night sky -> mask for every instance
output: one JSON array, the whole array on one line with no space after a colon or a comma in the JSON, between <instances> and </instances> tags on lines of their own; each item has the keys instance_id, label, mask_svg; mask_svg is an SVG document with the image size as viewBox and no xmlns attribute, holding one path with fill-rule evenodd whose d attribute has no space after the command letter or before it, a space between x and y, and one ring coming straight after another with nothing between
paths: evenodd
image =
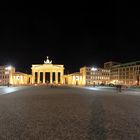
<instances>
[{"instance_id":1,"label":"night sky","mask_svg":"<svg viewBox=\"0 0 140 140\"><path fill-rule=\"evenodd\" d=\"M53 60L53 63L60 64L64 64L66 69L70 72L74 72L79 70L79 67L86 65L89 66L94 66L101 67L104 62L112 60L112 61L127 62L131 61L140 60L140 23L139 8L133 8L133 4L128 2L120 3L113 3L108 1L92 3L88 1L84 3L77 3L73 1L65 3L59 2L55 3L53 0L50 4L42 3L27 3L23 1L18 3L14 3L12 2L4 5L4 10L1 10L0 15L1 20L0 21L0 65L10 64L14 65L18 69L16 71L29 72L30 68L32 64L42 64L44 59L48 56Z\"/></svg>"}]
</instances>

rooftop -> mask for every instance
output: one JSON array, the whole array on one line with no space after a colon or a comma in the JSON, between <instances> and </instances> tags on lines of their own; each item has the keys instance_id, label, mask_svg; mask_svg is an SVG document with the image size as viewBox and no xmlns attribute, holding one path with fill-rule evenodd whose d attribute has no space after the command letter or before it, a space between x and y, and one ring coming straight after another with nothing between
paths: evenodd
<instances>
[{"instance_id":1,"label":"rooftop","mask_svg":"<svg viewBox=\"0 0 140 140\"><path fill-rule=\"evenodd\" d=\"M114 67L118 67L129 66L136 65L140 65L140 61L133 61L135 62L131 62L120 64L112 66Z\"/></svg>"}]
</instances>

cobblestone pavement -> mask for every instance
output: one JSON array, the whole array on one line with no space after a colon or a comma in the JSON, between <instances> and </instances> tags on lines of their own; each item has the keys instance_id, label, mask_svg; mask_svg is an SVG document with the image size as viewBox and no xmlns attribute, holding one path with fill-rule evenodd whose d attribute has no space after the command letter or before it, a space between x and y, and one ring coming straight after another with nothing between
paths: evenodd
<instances>
[{"instance_id":1,"label":"cobblestone pavement","mask_svg":"<svg viewBox=\"0 0 140 140\"><path fill-rule=\"evenodd\" d=\"M17 91L13 92L9 94L0 94L0 140L140 140L140 95L135 95L119 94L115 92L109 91L95 90L91 90L80 88L61 87L57 88L39 87L24 87Z\"/></svg>"}]
</instances>

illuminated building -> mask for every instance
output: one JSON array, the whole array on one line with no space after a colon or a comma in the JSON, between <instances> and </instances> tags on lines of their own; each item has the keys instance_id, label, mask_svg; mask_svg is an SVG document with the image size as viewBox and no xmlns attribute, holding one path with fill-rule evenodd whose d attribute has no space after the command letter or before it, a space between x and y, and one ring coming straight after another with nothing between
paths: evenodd
<instances>
[{"instance_id":1,"label":"illuminated building","mask_svg":"<svg viewBox=\"0 0 140 140\"><path fill-rule=\"evenodd\" d=\"M53 84L51 83L59 84L57 83L63 84L64 68L64 66L62 65L52 64L52 60L51 62L47 56L47 60L43 62L45 63L44 64L40 64L32 65L32 84L36 84L35 83L39 84L44 83L42 84L48 83Z\"/></svg>"},{"instance_id":2,"label":"illuminated building","mask_svg":"<svg viewBox=\"0 0 140 140\"><path fill-rule=\"evenodd\" d=\"M64 76L64 81L66 85L82 85L83 79L82 74L78 72L70 74Z\"/></svg>"},{"instance_id":3,"label":"illuminated building","mask_svg":"<svg viewBox=\"0 0 140 140\"><path fill-rule=\"evenodd\" d=\"M140 61L137 61L133 62L121 64L113 65L112 66L110 69L111 73L110 74L110 81L115 84L133 85L139 85L140 83Z\"/></svg>"},{"instance_id":4,"label":"illuminated building","mask_svg":"<svg viewBox=\"0 0 140 140\"><path fill-rule=\"evenodd\" d=\"M12 74L15 73L15 68L11 66L0 66L0 85L7 85L12 83Z\"/></svg>"},{"instance_id":5,"label":"illuminated building","mask_svg":"<svg viewBox=\"0 0 140 140\"><path fill-rule=\"evenodd\" d=\"M83 80L82 84L85 85L92 85L96 84L94 85L103 84L108 84L110 80L110 70L100 68L90 67L84 67L80 68L80 73L82 74Z\"/></svg>"},{"instance_id":6,"label":"illuminated building","mask_svg":"<svg viewBox=\"0 0 140 140\"><path fill-rule=\"evenodd\" d=\"M32 83L31 82L31 80L32 76L24 73L19 72L15 72L14 74L13 72L12 79L12 85L24 85Z\"/></svg>"},{"instance_id":7,"label":"illuminated building","mask_svg":"<svg viewBox=\"0 0 140 140\"><path fill-rule=\"evenodd\" d=\"M104 63L104 68L88 67L84 67L80 68L80 71L75 73L64 75L64 65L52 64L52 60L51 62L47 56L46 62L45 60L43 64L40 64L32 65L32 75L27 74L19 72L16 72L14 67L10 66L0 66L0 85L9 85L7 84L16 85L37 84L56 84L77 85L90 85L107 84L112 83L118 85L116 84L131 85L140 85L140 61L138 61L127 63L122 64L117 62L112 62L112 61Z\"/></svg>"},{"instance_id":8,"label":"illuminated building","mask_svg":"<svg viewBox=\"0 0 140 140\"><path fill-rule=\"evenodd\" d=\"M65 81L65 84L74 85L92 85L92 87L95 83L95 85L102 84L108 84L110 80L110 70L98 68L92 67L82 67L81 69L80 67L80 72L69 74L64 76L65 78L64 77Z\"/></svg>"},{"instance_id":9,"label":"illuminated building","mask_svg":"<svg viewBox=\"0 0 140 140\"><path fill-rule=\"evenodd\" d=\"M26 74L18 72L15 72L15 67L11 66L0 66L0 85L9 85L7 84L14 85L21 85L30 84L31 75Z\"/></svg>"}]
</instances>

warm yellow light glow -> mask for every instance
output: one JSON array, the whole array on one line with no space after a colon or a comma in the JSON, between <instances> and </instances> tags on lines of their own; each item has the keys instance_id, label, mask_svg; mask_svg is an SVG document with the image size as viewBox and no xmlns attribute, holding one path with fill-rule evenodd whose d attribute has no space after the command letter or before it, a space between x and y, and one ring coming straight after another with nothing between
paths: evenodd
<instances>
[{"instance_id":1,"label":"warm yellow light glow","mask_svg":"<svg viewBox=\"0 0 140 140\"><path fill-rule=\"evenodd\" d=\"M32 80L31 78L32 84L38 83L36 84L47 84L49 82L51 84L63 84L64 82L64 78L63 80L64 74L64 65L61 65L53 64L51 60L50 62L48 55L47 58L47 60L43 62L45 63L43 64L32 65ZM50 73L50 76L47 83L46 79L47 78L45 73ZM42 81L41 79L41 75L40 77L41 72L43 76L42 77ZM53 78L55 78L55 82L54 83ZM55 73L55 75L52 74Z\"/></svg>"}]
</instances>

